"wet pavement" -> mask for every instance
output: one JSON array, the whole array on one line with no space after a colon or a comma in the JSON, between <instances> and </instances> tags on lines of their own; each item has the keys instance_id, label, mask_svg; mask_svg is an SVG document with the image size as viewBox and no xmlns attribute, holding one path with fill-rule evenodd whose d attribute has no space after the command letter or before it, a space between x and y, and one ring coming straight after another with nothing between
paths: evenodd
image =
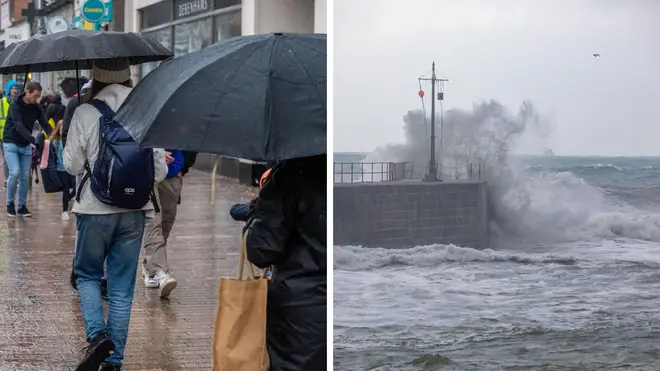
<instances>
[{"instance_id":1,"label":"wet pavement","mask_svg":"<svg viewBox=\"0 0 660 371\"><path fill-rule=\"evenodd\" d=\"M182 203L168 244L168 256L173 275L178 279L178 287L173 291L169 300L159 300L157 289L145 289L141 279L137 280L124 370L156 371L161 370L210 370L211 337L216 307L219 277L233 274L237 262L242 224L234 221L227 215L231 204L248 200L256 194L254 188L240 185L235 181L218 177L216 188L216 205L212 208L210 200L211 180L209 174L192 170L184 180ZM75 218L68 222L61 221L61 194L46 195L40 185L35 185L28 203L34 217L23 219L10 219L0 214L0 370L73 370L82 355L81 348L86 345L78 297L69 285L69 277L73 256L75 228Z\"/></svg>"}]
</instances>

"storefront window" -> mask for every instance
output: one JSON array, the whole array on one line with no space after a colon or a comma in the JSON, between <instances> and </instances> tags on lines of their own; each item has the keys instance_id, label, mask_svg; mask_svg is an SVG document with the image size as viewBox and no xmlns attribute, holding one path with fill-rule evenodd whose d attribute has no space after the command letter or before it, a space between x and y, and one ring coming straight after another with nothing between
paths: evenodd
<instances>
[{"instance_id":1,"label":"storefront window","mask_svg":"<svg viewBox=\"0 0 660 371\"><path fill-rule=\"evenodd\" d=\"M171 33L171 27L166 28L144 34L150 37L160 43L167 48L171 50L172 46ZM157 67L160 62L149 62L141 65L141 69L140 73L142 78Z\"/></svg>"},{"instance_id":2,"label":"storefront window","mask_svg":"<svg viewBox=\"0 0 660 371\"><path fill-rule=\"evenodd\" d=\"M164 24L172 20L172 4L168 1L160 1L156 3L141 10L141 28L149 28Z\"/></svg>"},{"instance_id":3,"label":"storefront window","mask_svg":"<svg viewBox=\"0 0 660 371\"><path fill-rule=\"evenodd\" d=\"M234 12L222 14L215 17L216 42L229 38L241 35L241 11L239 10Z\"/></svg>"},{"instance_id":4,"label":"storefront window","mask_svg":"<svg viewBox=\"0 0 660 371\"><path fill-rule=\"evenodd\" d=\"M240 6L242 0L174 0L173 2L163 1L144 9L141 13L142 28L157 27L166 23L208 12L232 7L229 12L186 23L179 24L162 28L156 31L143 33L156 40L172 51L175 57L198 51L218 41L241 35L241 10ZM153 62L140 65L140 77L142 78L158 66L160 62ZM167 9L161 4L169 4Z\"/></svg>"},{"instance_id":5,"label":"storefront window","mask_svg":"<svg viewBox=\"0 0 660 371\"><path fill-rule=\"evenodd\" d=\"M211 17L199 21L178 25L174 27L174 55L177 56L200 50L213 43L213 37L212 30L213 26Z\"/></svg>"}]
</instances>

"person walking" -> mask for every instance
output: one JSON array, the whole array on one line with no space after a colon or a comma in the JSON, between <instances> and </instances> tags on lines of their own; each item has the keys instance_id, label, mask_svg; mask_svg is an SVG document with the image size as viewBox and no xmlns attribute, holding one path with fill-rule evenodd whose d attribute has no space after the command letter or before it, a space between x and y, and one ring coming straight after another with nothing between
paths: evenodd
<instances>
[{"instance_id":1,"label":"person walking","mask_svg":"<svg viewBox=\"0 0 660 371\"><path fill-rule=\"evenodd\" d=\"M148 219L143 242L144 246L143 274L144 278L144 284L146 288L159 288L160 298L168 298L173 289L177 287L177 281L171 274L168 262L166 249L169 236L176 218L178 205L182 187L182 171L184 164L184 156L181 151L169 150L165 153L169 156L168 173L165 180L157 185L155 191L160 209L154 219Z\"/></svg>"},{"instance_id":2,"label":"person walking","mask_svg":"<svg viewBox=\"0 0 660 371\"><path fill-rule=\"evenodd\" d=\"M111 118L131 92L130 65L127 58L93 62L92 74L93 82L89 93L91 100L77 107L72 116L68 137L62 156L65 170L72 175L84 175L78 190L72 211L77 216L76 225L77 233L73 277L79 296L88 345L76 371L120 371L128 335L130 316L146 214L153 212L154 207L149 197L155 185L166 178L167 170L164 149L140 149L136 143L122 145L123 149L132 146L133 150L121 152L126 156L121 167L115 166L116 162L111 160L110 148L118 150L112 142L105 142L100 146L99 130L102 124L107 134L127 138L127 133ZM105 321L101 286L106 258L107 260L108 317ZM106 183L112 176L112 185L108 192L97 185ZM138 195L142 202L127 204L128 200L134 200ZM129 199L125 190L131 188Z\"/></svg>"},{"instance_id":3,"label":"person walking","mask_svg":"<svg viewBox=\"0 0 660 371\"><path fill-rule=\"evenodd\" d=\"M3 147L9 172L6 196L7 216L12 217L20 216L27 217L32 216L27 207L27 198L29 187L33 148L36 144L36 138L31 134L35 120L49 136L52 130L46 119L43 111L38 103L42 90L41 86L38 82L32 81L27 83L25 92L19 95L14 102L10 105L3 135ZM18 187L18 210L14 207L17 189Z\"/></svg>"},{"instance_id":4,"label":"person walking","mask_svg":"<svg viewBox=\"0 0 660 371\"><path fill-rule=\"evenodd\" d=\"M90 97L90 90L93 82L85 77L80 77L79 82L81 87L80 96L80 101L78 98L79 95L77 90L72 90L71 82L65 84L66 79L62 82L61 87L65 94L69 100L65 108L65 111L63 119L63 141L66 147L67 138L71 120L76 109L79 105L88 101ZM75 83L75 78L72 79Z\"/></svg>"},{"instance_id":5,"label":"person walking","mask_svg":"<svg viewBox=\"0 0 660 371\"><path fill-rule=\"evenodd\" d=\"M51 102L44 111L47 119L49 123L53 128L57 126L61 120L63 120L65 112L66 106L62 102L62 97L58 94L53 94Z\"/></svg>"},{"instance_id":6,"label":"person walking","mask_svg":"<svg viewBox=\"0 0 660 371\"><path fill-rule=\"evenodd\" d=\"M327 296L327 278L326 241L327 233L326 210L326 155L281 161L269 173L253 207L249 211L249 217L246 227L246 252L248 260L259 268L266 269L272 267L272 277L268 287L266 340L272 371L315 370L326 370L327 332L326 318Z\"/></svg>"},{"instance_id":7,"label":"person walking","mask_svg":"<svg viewBox=\"0 0 660 371\"><path fill-rule=\"evenodd\" d=\"M4 95L0 101L0 140L1 142L4 132L4 130L10 104L14 100L17 95L19 90L19 86L18 82L14 80L11 80L7 82L5 90ZM2 145L0 145L0 152L2 152L2 161L4 180L4 187L6 188L9 172L7 163L5 159L4 150Z\"/></svg>"},{"instance_id":8,"label":"person walking","mask_svg":"<svg viewBox=\"0 0 660 371\"><path fill-rule=\"evenodd\" d=\"M62 139L62 129L63 123L61 119L49 138L49 151L56 153L56 165L58 177L62 186L62 212L61 219L64 221L69 221L70 217L68 212L70 201L76 193L71 193L71 189L75 187L70 182L71 177L67 172L64 166L63 157L64 145Z\"/></svg>"}]
</instances>

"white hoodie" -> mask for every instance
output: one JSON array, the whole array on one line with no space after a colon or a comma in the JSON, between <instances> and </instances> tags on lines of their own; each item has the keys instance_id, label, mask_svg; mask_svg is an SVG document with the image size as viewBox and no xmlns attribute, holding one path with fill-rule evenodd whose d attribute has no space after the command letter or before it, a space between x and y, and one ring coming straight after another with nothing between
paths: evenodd
<instances>
[{"instance_id":1,"label":"white hoodie","mask_svg":"<svg viewBox=\"0 0 660 371\"><path fill-rule=\"evenodd\" d=\"M77 107L72 118L62 158L65 169L70 175L82 175L85 171L85 163L88 162L92 170L99 152L99 131L101 114L97 109L89 104L83 104ZM99 201L92 193L90 187L90 181L88 178L81 192L80 202L75 201L72 212L82 214L110 214L133 211L107 205ZM115 113L133 89L118 84L113 84L100 91L95 98L104 101ZM164 149L154 149L155 183L159 183L165 179L168 171ZM153 206L150 201L142 210L149 211L153 210Z\"/></svg>"}]
</instances>

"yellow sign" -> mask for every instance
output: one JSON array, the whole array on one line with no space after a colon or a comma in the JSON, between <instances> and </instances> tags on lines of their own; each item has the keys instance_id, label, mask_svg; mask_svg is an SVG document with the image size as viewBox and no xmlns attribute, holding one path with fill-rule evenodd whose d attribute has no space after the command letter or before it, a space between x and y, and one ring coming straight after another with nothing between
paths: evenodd
<instances>
[{"instance_id":1,"label":"yellow sign","mask_svg":"<svg viewBox=\"0 0 660 371\"><path fill-rule=\"evenodd\" d=\"M94 23L89 22L85 20L82 21L83 25L82 29L85 30L94 30Z\"/></svg>"}]
</instances>

